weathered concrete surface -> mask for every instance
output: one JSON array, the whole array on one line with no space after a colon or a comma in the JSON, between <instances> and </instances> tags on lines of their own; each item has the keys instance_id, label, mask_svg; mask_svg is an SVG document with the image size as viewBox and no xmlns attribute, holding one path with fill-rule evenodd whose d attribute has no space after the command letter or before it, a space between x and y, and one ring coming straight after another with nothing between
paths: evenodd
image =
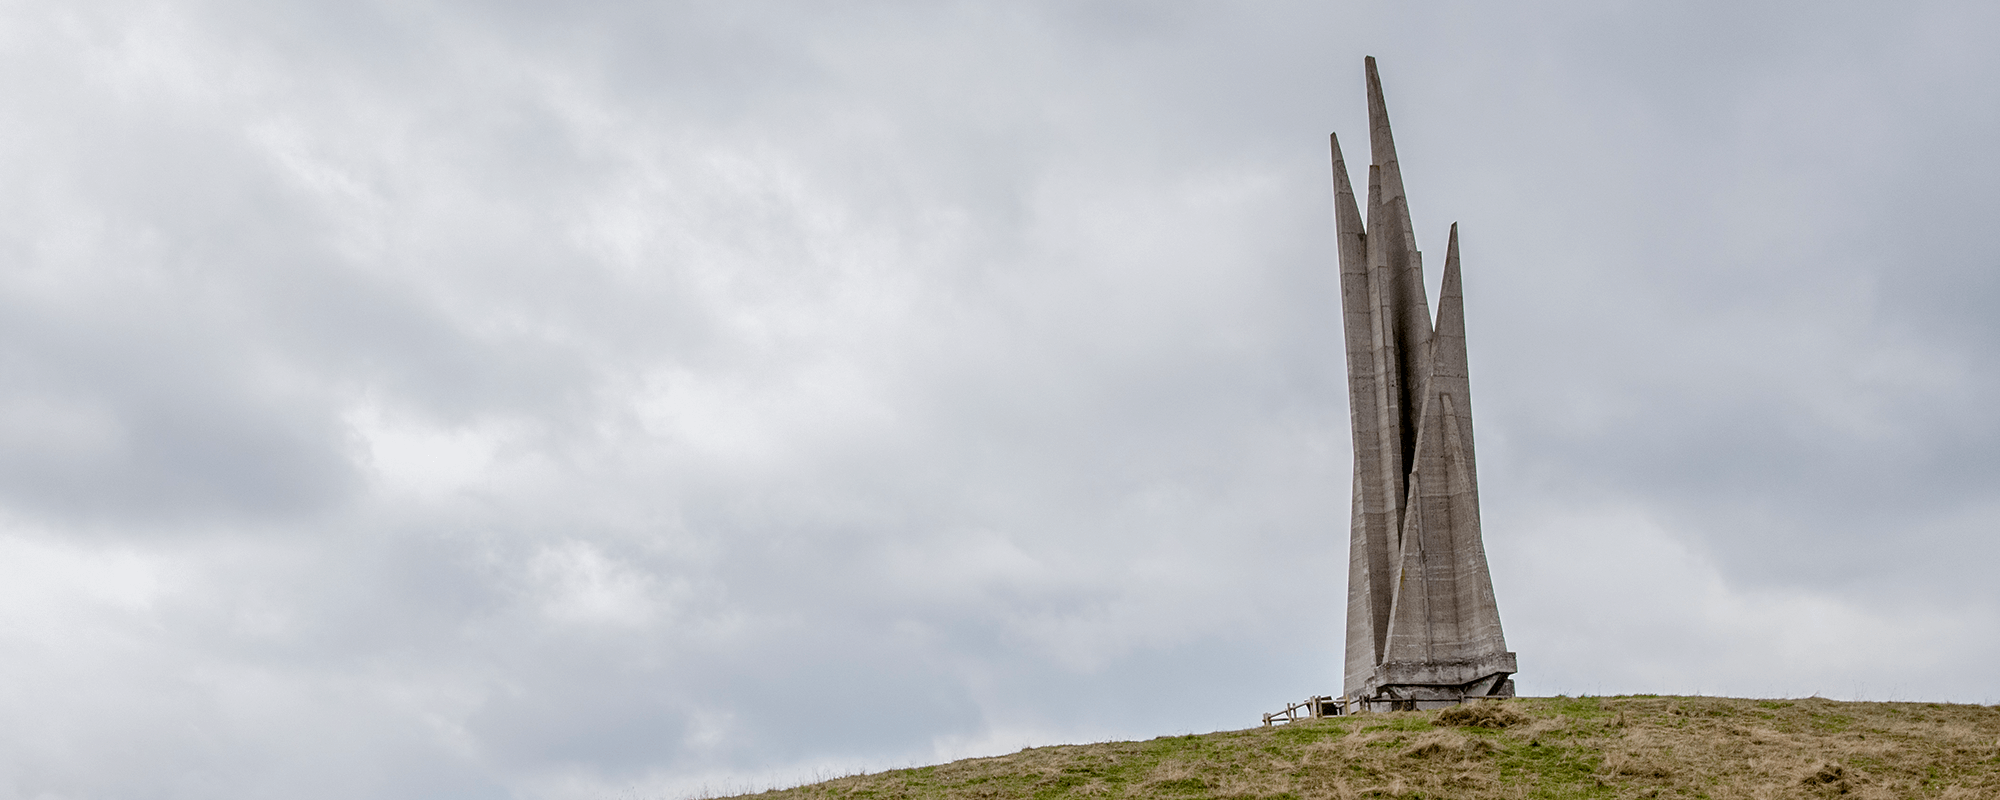
<instances>
[{"instance_id":1,"label":"weathered concrete surface","mask_svg":"<svg viewBox=\"0 0 2000 800\"><path fill-rule=\"evenodd\" d=\"M1345 672L1345 694L1366 707L1431 707L1483 696L1512 696L1515 655L1506 651L1481 536L1456 224L1451 227L1436 323L1432 323L1401 174L1374 58L1366 59L1371 153L1365 223L1336 136L1331 140L1352 432L1355 451Z\"/></svg>"}]
</instances>

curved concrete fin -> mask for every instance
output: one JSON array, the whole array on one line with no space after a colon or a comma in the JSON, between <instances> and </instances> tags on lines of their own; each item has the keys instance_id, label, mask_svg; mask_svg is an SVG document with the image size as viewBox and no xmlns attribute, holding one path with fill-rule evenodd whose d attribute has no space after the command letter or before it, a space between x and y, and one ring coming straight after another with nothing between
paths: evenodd
<instances>
[{"instance_id":1,"label":"curved concrete fin","mask_svg":"<svg viewBox=\"0 0 2000 800\"><path fill-rule=\"evenodd\" d=\"M1441 287L1433 357L1432 392L1439 411L1436 423L1442 432L1441 467L1451 478L1440 497L1450 519L1449 540L1452 554L1459 657L1473 660L1504 654L1505 644L1493 592L1481 527L1466 345L1462 283L1457 228L1453 223Z\"/></svg>"},{"instance_id":2,"label":"curved concrete fin","mask_svg":"<svg viewBox=\"0 0 2000 800\"><path fill-rule=\"evenodd\" d=\"M1476 473L1473 469L1472 433L1470 419L1469 375L1465 336L1462 285L1456 222L1451 227L1443 276L1441 282L1437 321L1430 344L1430 372L1426 379L1425 415L1432 413L1430 406L1438 395L1449 395L1455 410L1451 418L1462 443L1467 473L1476 488Z\"/></svg>"},{"instance_id":3,"label":"curved concrete fin","mask_svg":"<svg viewBox=\"0 0 2000 800\"><path fill-rule=\"evenodd\" d=\"M1393 661L1424 661L1437 664L1436 677L1442 682L1470 682L1488 676L1460 672L1454 664L1468 664L1503 657L1504 645L1483 546L1479 514L1466 362L1461 273L1455 225L1447 252L1431 359L1419 419L1404 547L1420 551L1421 583L1405 578L1398 586L1399 592L1421 594L1422 600L1396 598L1397 607L1421 606L1430 612L1422 622L1423 635L1400 633L1417 623L1398 614L1385 659Z\"/></svg>"},{"instance_id":4,"label":"curved concrete fin","mask_svg":"<svg viewBox=\"0 0 2000 800\"><path fill-rule=\"evenodd\" d=\"M1432 325L1410 214L1378 69L1373 56L1365 58L1373 180L1379 184L1379 198L1369 217L1371 267L1387 269L1378 279L1388 288L1386 310L1396 345L1394 352L1399 388L1409 400L1402 408L1399 451L1406 464L1414 453L1415 413L1423 395L1422 384L1428 373L1429 344Z\"/></svg>"},{"instance_id":5,"label":"curved concrete fin","mask_svg":"<svg viewBox=\"0 0 2000 800\"><path fill-rule=\"evenodd\" d=\"M1431 339L1431 375L1447 380L1464 380L1467 376L1466 356L1464 346L1464 329L1462 283L1459 255L1457 224L1453 223L1450 229L1444 272L1441 281L1437 319Z\"/></svg>"},{"instance_id":6,"label":"curved concrete fin","mask_svg":"<svg viewBox=\"0 0 2000 800\"><path fill-rule=\"evenodd\" d=\"M1381 438L1382 409L1386 399L1377 332L1378 301L1371 283L1365 232L1337 137L1330 136L1335 196L1335 208L1352 435L1355 442L1373 442ZM1346 671L1349 686L1367 678L1378 661L1388 610L1387 584L1392 566L1385 546L1392 536L1385 506L1384 482L1396 476L1384 468L1381 447L1355 447L1351 525Z\"/></svg>"},{"instance_id":7,"label":"curved concrete fin","mask_svg":"<svg viewBox=\"0 0 2000 800\"><path fill-rule=\"evenodd\" d=\"M1387 511L1386 531L1391 541L1399 538L1407 469L1406 430L1413 422L1408 411L1405 345L1399 311L1403 306L1397 272L1391 267L1386 246L1393 236L1368 236L1365 240L1372 314L1373 366L1377 392L1375 437L1368 440L1379 456L1382 479L1380 485L1381 499ZM1391 230L1395 227L1386 223L1378 166L1369 166L1368 230Z\"/></svg>"},{"instance_id":8,"label":"curved concrete fin","mask_svg":"<svg viewBox=\"0 0 2000 800\"><path fill-rule=\"evenodd\" d=\"M1383 197L1386 203L1404 203L1404 192L1385 100L1375 59L1368 55L1365 62L1370 129L1371 163L1382 169Z\"/></svg>"},{"instance_id":9,"label":"curved concrete fin","mask_svg":"<svg viewBox=\"0 0 2000 800\"><path fill-rule=\"evenodd\" d=\"M1340 266L1342 273L1357 272L1366 273L1368 267L1365 246L1365 229L1336 134L1330 134L1330 142L1335 193L1335 214L1339 243Z\"/></svg>"},{"instance_id":10,"label":"curved concrete fin","mask_svg":"<svg viewBox=\"0 0 2000 800\"><path fill-rule=\"evenodd\" d=\"M1381 200L1385 211L1397 217L1386 226L1380 225L1371 217L1368 230L1373 235L1390 234L1397 240L1391 244L1391 262L1405 270L1416 270L1417 276L1410 298L1416 300L1411 306L1424 322L1423 329L1429 330L1429 308L1423 300L1421 268L1416 255L1416 240L1384 95L1373 56L1365 58L1369 109L1371 154L1372 164L1380 170Z\"/></svg>"}]
</instances>

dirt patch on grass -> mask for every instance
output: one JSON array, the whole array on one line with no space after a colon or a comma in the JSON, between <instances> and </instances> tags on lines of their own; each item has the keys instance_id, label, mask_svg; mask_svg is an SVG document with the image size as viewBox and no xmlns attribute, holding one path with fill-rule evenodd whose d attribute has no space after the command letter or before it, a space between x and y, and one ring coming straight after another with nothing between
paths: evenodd
<instances>
[{"instance_id":1,"label":"dirt patch on grass","mask_svg":"<svg viewBox=\"0 0 2000 800\"><path fill-rule=\"evenodd\" d=\"M1823 762L1806 773L1799 781L1800 785L1821 796L1836 796L1849 793L1853 787L1844 766L1836 762Z\"/></svg>"},{"instance_id":2,"label":"dirt patch on grass","mask_svg":"<svg viewBox=\"0 0 2000 800\"><path fill-rule=\"evenodd\" d=\"M1499 701L1484 701L1455 706L1439 711L1435 720L1435 725L1474 727L1498 729L1524 724L1530 720L1528 715Z\"/></svg>"}]
</instances>

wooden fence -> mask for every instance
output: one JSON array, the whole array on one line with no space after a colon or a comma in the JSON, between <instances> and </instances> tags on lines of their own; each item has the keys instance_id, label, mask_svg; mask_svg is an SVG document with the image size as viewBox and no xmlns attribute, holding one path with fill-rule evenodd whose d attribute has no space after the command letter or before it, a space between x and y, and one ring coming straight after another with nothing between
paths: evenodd
<instances>
[{"instance_id":1,"label":"wooden fence","mask_svg":"<svg viewBox=\"0 0 2000 800\"><path fill-rule=\"evenodd\" d=\"M1346 697L1337 698L1317 695L1298 703L1288 703L1283 711L1263 714L1263 727L1269 727L1276 724L1297 722L1301 720L1343 715L1348 704Z\"/></svg>"}]
</instances>

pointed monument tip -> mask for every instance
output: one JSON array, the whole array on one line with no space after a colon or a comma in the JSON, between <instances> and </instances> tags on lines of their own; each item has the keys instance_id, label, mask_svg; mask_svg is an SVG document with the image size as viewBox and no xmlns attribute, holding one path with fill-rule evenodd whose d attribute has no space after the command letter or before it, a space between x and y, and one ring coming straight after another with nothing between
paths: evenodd
<instances>
[{"instance_id":1,"label":"pointed monument tip","mask_svg":"<svg viewBox=\"0 0 2000 800\"><path fill-rule=\"evenodd\" d=\"M1330 142L1332 165L1335 178L1335 188L1337 193L1352 194L1352 189L1344 159L1336 134L1330 134Z\"/></svg>"},{"instance_id":2,"label":"pointed monument tip","mask_svg":"<svg viewBox=\"0 0 2000 800\"><path fill-rule=\"evenodd\" d=\"M1461 331L1463 326L1462 284L1459 245L1455 222L1450 235L1440 289L1441 298L1438 313L1439 322L1441 326L1449 315L1461 321L1454 323Z\"/></svg>"},{"instance_id":3,"label":"pointed monument tip","mask_svg":"<svg viewBox=\"0 0 2000 800\"><path fill-rule=\"evenodd\" d=\"M1383 90L1373 57L1368 57L1366 72L1366 91L1370 128L1371 162L1378 164L1387 164L1396 160L1392 134L1389 130L1389 120ZM1391 189L1391 196L1401 196L1400 176L1394 179L1395 185Z\"/></svg>"}]
</instances>

